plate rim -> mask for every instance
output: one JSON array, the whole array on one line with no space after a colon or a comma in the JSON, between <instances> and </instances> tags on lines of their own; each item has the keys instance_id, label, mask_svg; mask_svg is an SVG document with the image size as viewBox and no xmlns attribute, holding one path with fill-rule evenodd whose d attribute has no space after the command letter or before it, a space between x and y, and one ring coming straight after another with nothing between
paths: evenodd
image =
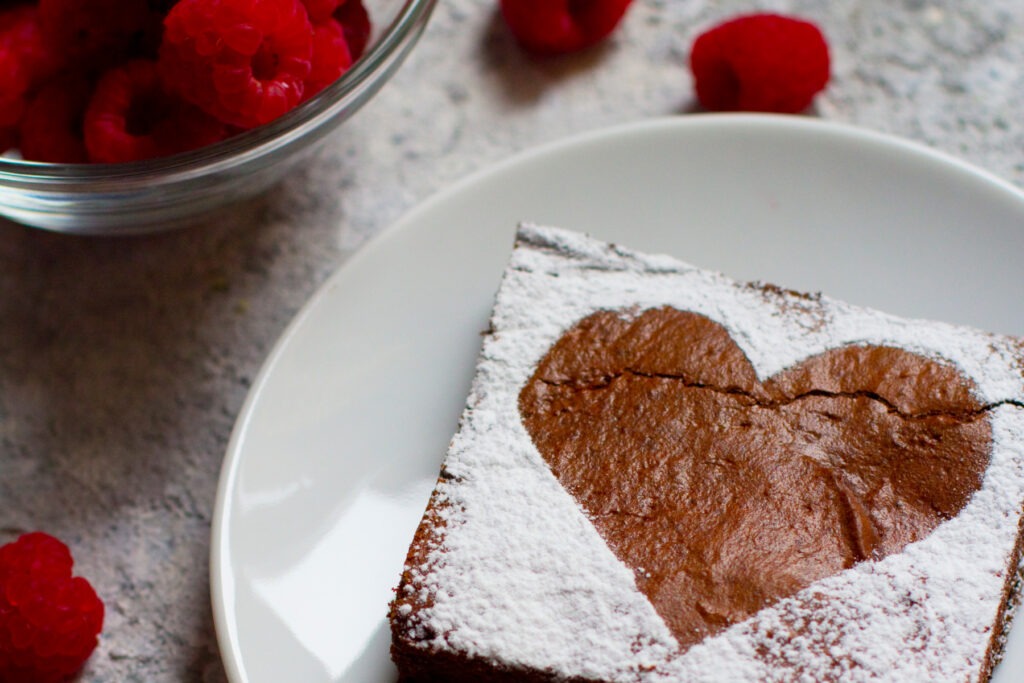
<instances>
[{"instance_id":1,"label":"plate rim","mask_svg":"<svg viewBox=\"0 0 1024 683\"><path fill-rule=\"evenodd\" d=\"M233 583L226 544L229 533L227 511L232 501L249 425L267 382L295 338L352 270L402 235L436 207L463 193L466 189L518 166L538 163L546 157L559 155L573 149L602 144L632 135L665 134L686 136L710 129L729 129L820 136L827 139L853 140L876 148L899 152L939 166L972 179L1024 205L1024 189L969 161L919 141L855 124L797 115L745 113L700 113L696 114L656 116L603 126L537 144L467 174L414 203L395 220L382 228L336 267L299 308L270 347L238 412L220 464L210 530L209 585L215 635L220 657L230 683L248 683L236 629L231 617L228 590Z\"/></svg>"}]
</instances>

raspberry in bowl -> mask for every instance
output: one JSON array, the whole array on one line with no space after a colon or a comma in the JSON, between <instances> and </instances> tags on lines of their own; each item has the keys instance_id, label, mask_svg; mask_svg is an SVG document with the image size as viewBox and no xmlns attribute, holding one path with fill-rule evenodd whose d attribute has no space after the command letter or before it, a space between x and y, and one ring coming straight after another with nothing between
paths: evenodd
<instances>
[{"instance_id":1,"label":"raspberry in bowl","mask_svg":"<svg viewBox=\"0 0 1024 683\"><path fill-rule=\"evenodd\" d=\"M425 27L436 0L33 0L0 8L0 152L0 215L27 225L76 234L120 234L148 232L184 225L212 210L259 193L291 170L311 147L365 104L399 67Z\"/></svg>"}]
</instances>

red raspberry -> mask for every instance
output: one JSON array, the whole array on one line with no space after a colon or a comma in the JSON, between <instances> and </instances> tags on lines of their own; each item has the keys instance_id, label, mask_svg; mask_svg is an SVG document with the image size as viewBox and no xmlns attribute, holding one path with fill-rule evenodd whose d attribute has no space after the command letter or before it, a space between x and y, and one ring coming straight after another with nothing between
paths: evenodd
<instances>
[{"instance_id":1,"label":"red raspberry","mask_svg":"<svg viewBox=\"0 0 1024 683\"><path fill-rule=\"evenodd\" d=\"M2 153L17 146L18 144L18 131L14 128L0 128L0 153Z\"/></svg>"},{"instance_id":2,"label":"red raspberry","mask_svg":"<svg viewBox=\"0 0 1024 683\"><path fill-rule=\"evenodd\" d=\"M132 60L107 72L99 81L86 110L84 122L84 140L90 161L105 163L135 161L173 154L211 144L227 136L226 128L223 124L170 94L164 89L155 63L144 60Z\"/></svg>"},{"instance_id":3,"label":"red raspberry","mask_svg":"<svg viewBox=\"0 0 1024 683\"><path fill-rule=\"evenodd\" d=\"M333 17L343 28L352 62L358 60L365 52L372 30L371 20L362 0L343 0L341 6L334 12Z\"/></svg>"},{"instance_id":4,"label":"red raspberry","mask_svg":"<svg viewBox=\"0 0 1024 683\"><path fill-rule=\"evenodd\" d=\"M7 128L16 126L22 116L26 103L26 95L31 88L56 70L57 64L44 42L36 7L29 5L22 5L0 11L0 127Z\"/></svg>"},{"instance_id":5,"label":"red raspberry","mask_svg":"<svg viewBox=\"0 0 1024 683\"><path fill-rule=\"evenodd\" d=\"M807 21L775 14L753 14L742 16L717 26L699 36L693 46L690 58L698 99L706 109L720 111L754 111L796 113L807 108L816 94L827 85L830 70L828 47L820 29Z\"/></svg>"},{"instance_id":6,"label":"red raspberry","mask_svg":"<svg viewBox=\"0 0 1024 683\"><path fill-rule=\"evenodd\" d=\"M84 163L88 161L83 135L83 118L92 91L91 84L79 77L60 79L42 87L30 101L20 127L20 146L22 157L27 160L57 163Z\"/></svg>"},{"instance_id":7,"label":"red raspberry","mask_svg":"<svg viewBox=\"0 0 1024 683\"><path fill-rule=\"evenodd\" d=\"M26 105L25 93L0 93L0 128L7 128L12 129L16 128L23 116Z\"/></svg>"},{"instance_id":8,"label":"red raspberry","mask_svg":"<svg viewBox=\"0 0 1024 683\"><path fill-rule=\"evenodd\" d=\"M299 0L181 0L166 16L164 38L160 51L160 68L166 83L184 98L226 123L243 128L249 128L269 122L293 108L302 98L305 80L310 73L313 44L313 31L305 9Z\"/></svg>"},{"instance_id":9,"label":"red raspberry","mask_svg":"<svg viewBox=\"0 0 1024 683\"><path fill-rule=\"evenodd\" d=\"M160 18L158 13L150 10L147 0L39 0L40 21L48 43L56 54L62 55L66 63L76 66L103 67L111 65L138 53L143 43L154 42L154 36L159 34Z\"/></svg>"},{"instance_id":10,"label":"red raspberry","mask_svg":"<svg viewBox=\"0 0 1024 683\"><path fill-rule=\"evenodd\" d=\"M529 51L541 54L559 54L577 51L595 44L607 37L620 22L632 0L501 0L501 9L506 22L518 42Z\"/></svg>"},{"instance_id":11,"label":"red raspberry","mask_svg":"<svg viewBox=\"0 0 1024 683\"><path fill-rule=\"evenodd\" d=\"M149 8L154 12L158 14L162 17L168 12L178 0L148 0Z\"/></svg>"},{"instance_id":12,"label":"red raspberry","mask_svg":"<svg viewBox=\"0 0 1024 683\"><path fill-rule=\"evenodd\" d=\"M338 8L344 0L301 0L306 8L310 22L315 25L323 22L330 17Z\"/></svg>"},{"instance_id":13,"label":"red raspberry","mask_svg":"<svg viewBox=\"0 0 1024 683\"><path fill-rule=\"evenodd\" d=\"M72 578L72 558L67 546L51 536L37 532L21 536L17 541L0 547L0 679L5 683L55 683L66 680L80 669L96 647L104 616L104 606L89 583L81 577Z\"/></svg>"},{"instance_id":14,"label":"red raspberry","mask_svg":"<svg viewBox=\"0 0 1024 683\"><path fill-rule=\"evenodd\" d=\"M314 37L312 63L312 69L305 83L304 99L309 99L339 78L351 66L352 60L342 25L333 19L329 19L322 24L314 26Z\"/></svg>"}]
</instances>

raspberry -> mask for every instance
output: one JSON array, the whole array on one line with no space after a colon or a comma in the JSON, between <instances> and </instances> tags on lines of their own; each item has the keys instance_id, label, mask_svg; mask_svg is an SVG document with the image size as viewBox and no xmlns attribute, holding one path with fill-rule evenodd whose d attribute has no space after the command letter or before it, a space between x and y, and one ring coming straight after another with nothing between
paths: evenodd
<instances>
[{"instance_id":1,"label":"raspberry","mask_svg":"<svg viewBox=\"0 0 1024 683\"><path fill-rule=\"evenodd\" d=\"M501 9L505 20L517 41L526 49L534 53L550 55L577 51L595 44L607 37L620 22L632 0L501 0Z\"/></svg>"},{"instance_id":2,"label":"raspberry","mask_svg":"<svg viewBox=\"0 0 1024 683\"><path fill-rule=\"evenodd\" d=\"M80 67L85 66L101 68L111 65L139 52L141 44L152 42L159 31L160 15L150 9L147 0L39 0L39 15L43 31L48 43L55 54L62 55L67 63Z\"/></svg>"},{"instance_id":3,"label":"raspberry","mask_svg":"<svg viewBox=\"0 0 1024 683\"><path fill-rule=\"evenodd\" d=\"M80 669L96 647L104 616L104 606L89 583L81 577L72 577L72 558L67 546L51 536L37 532L21 536L17 541L0 547L0 679L6 683L55 683L66 680Z\"/></svg>"},{"instance_id":4,"label":"raspberry","mask_svg":"<svg viewBox=\"0 0 1024 683\"><path fill-rule=\"evenodd\" d=\"M83 118L91 93L91 85L80 78L67 78L43 86L30 101L20 127L20 148L23 159L55 163L83 163L88 160L83 137Z\"/></svg>"},{"instance_id":5,"label":"raspberry","mask_svg":"<svg viewBox=\"0 0 1024 683\"><path fill-rule=\"evenodd\" d=\"M26 104L26 95L31 88L56 70L57 64L44 42L36 7L29 5L22 5L0 11L0 127L7 128L15 127L21 118Z\"/></svg>"},{"instance_id":6,"label":"raspberry","mask_svg":"<svg viewBox=\"0 0 1024 683\"><path fill-rule=\"evenodd\" d=\"M169 94L162 85L156 63L144 60L132 60L107 72L99 81L86 110L83 127L85 146L91 161L105 163L134 161L172 154L210 144L226 137L226 127L194 107Z\"/></svg>"},{"instance_id":7,"label":"raspberry","mask_svg":"<svg viewBox=\"0 0 1024 683\"><path fill-rule=\"evenodd\" d=\"M179 0L148 0L148 4L151 11L163 17L173 6Z\"/></svg>"},{"instance_id":8,"label":"raspberry","mask_svg":"<svg viewBox=\"0 0 1024 683\"><path fill-rule=\"evenodd\" d=\"M181 96L222 121L241 128L249 128L269 122L293 108L302 98L305 80L310 73L313 44L313 31L304 7L299 0L181 0L167 15L159 59L161 72L167 84Z\"/></svg>"},{"instance_id":9,"label":"raspberry","mask_svg":"<svg viewBox=\"0 0 1024 683\"><path fill-rule=\"evenodd\" d=\"M18 133L17 129L10 127L6 128L0 127L0 153L2 153L17 146L18 144Z\"/></svg>"},{"instance_id":10,"label":"raspberry","mask_svg":"<svg viewBox=\"0 0 1024 683\"><path fill-rule=\"evenodd\" d=\"M338 8L344 0L301 0L306 8L310 22L315 25L323 22L329 18Z\"/></svg>"},{"instance_id":11,"label":"raspberry","mask_svg":"<svg viewBox=\"0 0 1024 683\"><path fill-rule=\"evenodd\" d=\"M720 111L757 111L787 113L797 113L807 108L815 95L825 87L829 78L829 54L825 38L816 26L800 19L774 14L763 13L742 16L717 26L699 36L693 46L690 59L698 99L706 109Z\"/></svg>"},{"instance_id":12,"label":"raspberry","mask_svg":"<svg viewBox=\"0 0 1024 683\"><path fill-rule=\"evenodd\" d=\"M362 0L343 0L341 6L334 12L333 17L343 28L346 42L348 47L352 62L358 60L365 52L372 30L371 20Z\"/></svg>"},{"instance_id":13,"label":"raspberry","mask_svg":"<svg viewBox=\"0 0 1024 683\"><path fill-rule=\"evenodd\" d=\"M25 93L0 93L0 128L16 128L18 124L21 120L26 106Z\"/></svg>"},{"instance_id":14,"label":"raspberry","mask_svg":"<svg viewBox=\"0 0 1024 683\"><path fill-rule=\"evenodd\" d=\"M329 19L324 23L314 27L312 69L305 83L304 99L309 99L339 78L351 66L352 60L342 25L333 19Z\"/></svg>"}]
</instances>

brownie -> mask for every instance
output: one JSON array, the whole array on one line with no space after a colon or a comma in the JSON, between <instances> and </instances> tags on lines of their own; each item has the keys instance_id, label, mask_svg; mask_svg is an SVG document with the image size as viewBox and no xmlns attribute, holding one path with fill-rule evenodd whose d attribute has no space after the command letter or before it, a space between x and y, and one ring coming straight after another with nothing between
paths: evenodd
<instances>
[{"instance_id":1,"label":"brownie","mask_svg":"<svg viewBox=\"0 0 1024 683\"><path fill-rule=\"evenodd\" d=\"M408 556L390 613L393 657L405 681L514 681L987 680L1000 652L1017 579L1024 484L1024 354L1019 340L941 323L910 320L775 286L739 283L664 256L650 256L557 229L523 226L503 279L467 406Z\"/></svg>"}]
</instances>

